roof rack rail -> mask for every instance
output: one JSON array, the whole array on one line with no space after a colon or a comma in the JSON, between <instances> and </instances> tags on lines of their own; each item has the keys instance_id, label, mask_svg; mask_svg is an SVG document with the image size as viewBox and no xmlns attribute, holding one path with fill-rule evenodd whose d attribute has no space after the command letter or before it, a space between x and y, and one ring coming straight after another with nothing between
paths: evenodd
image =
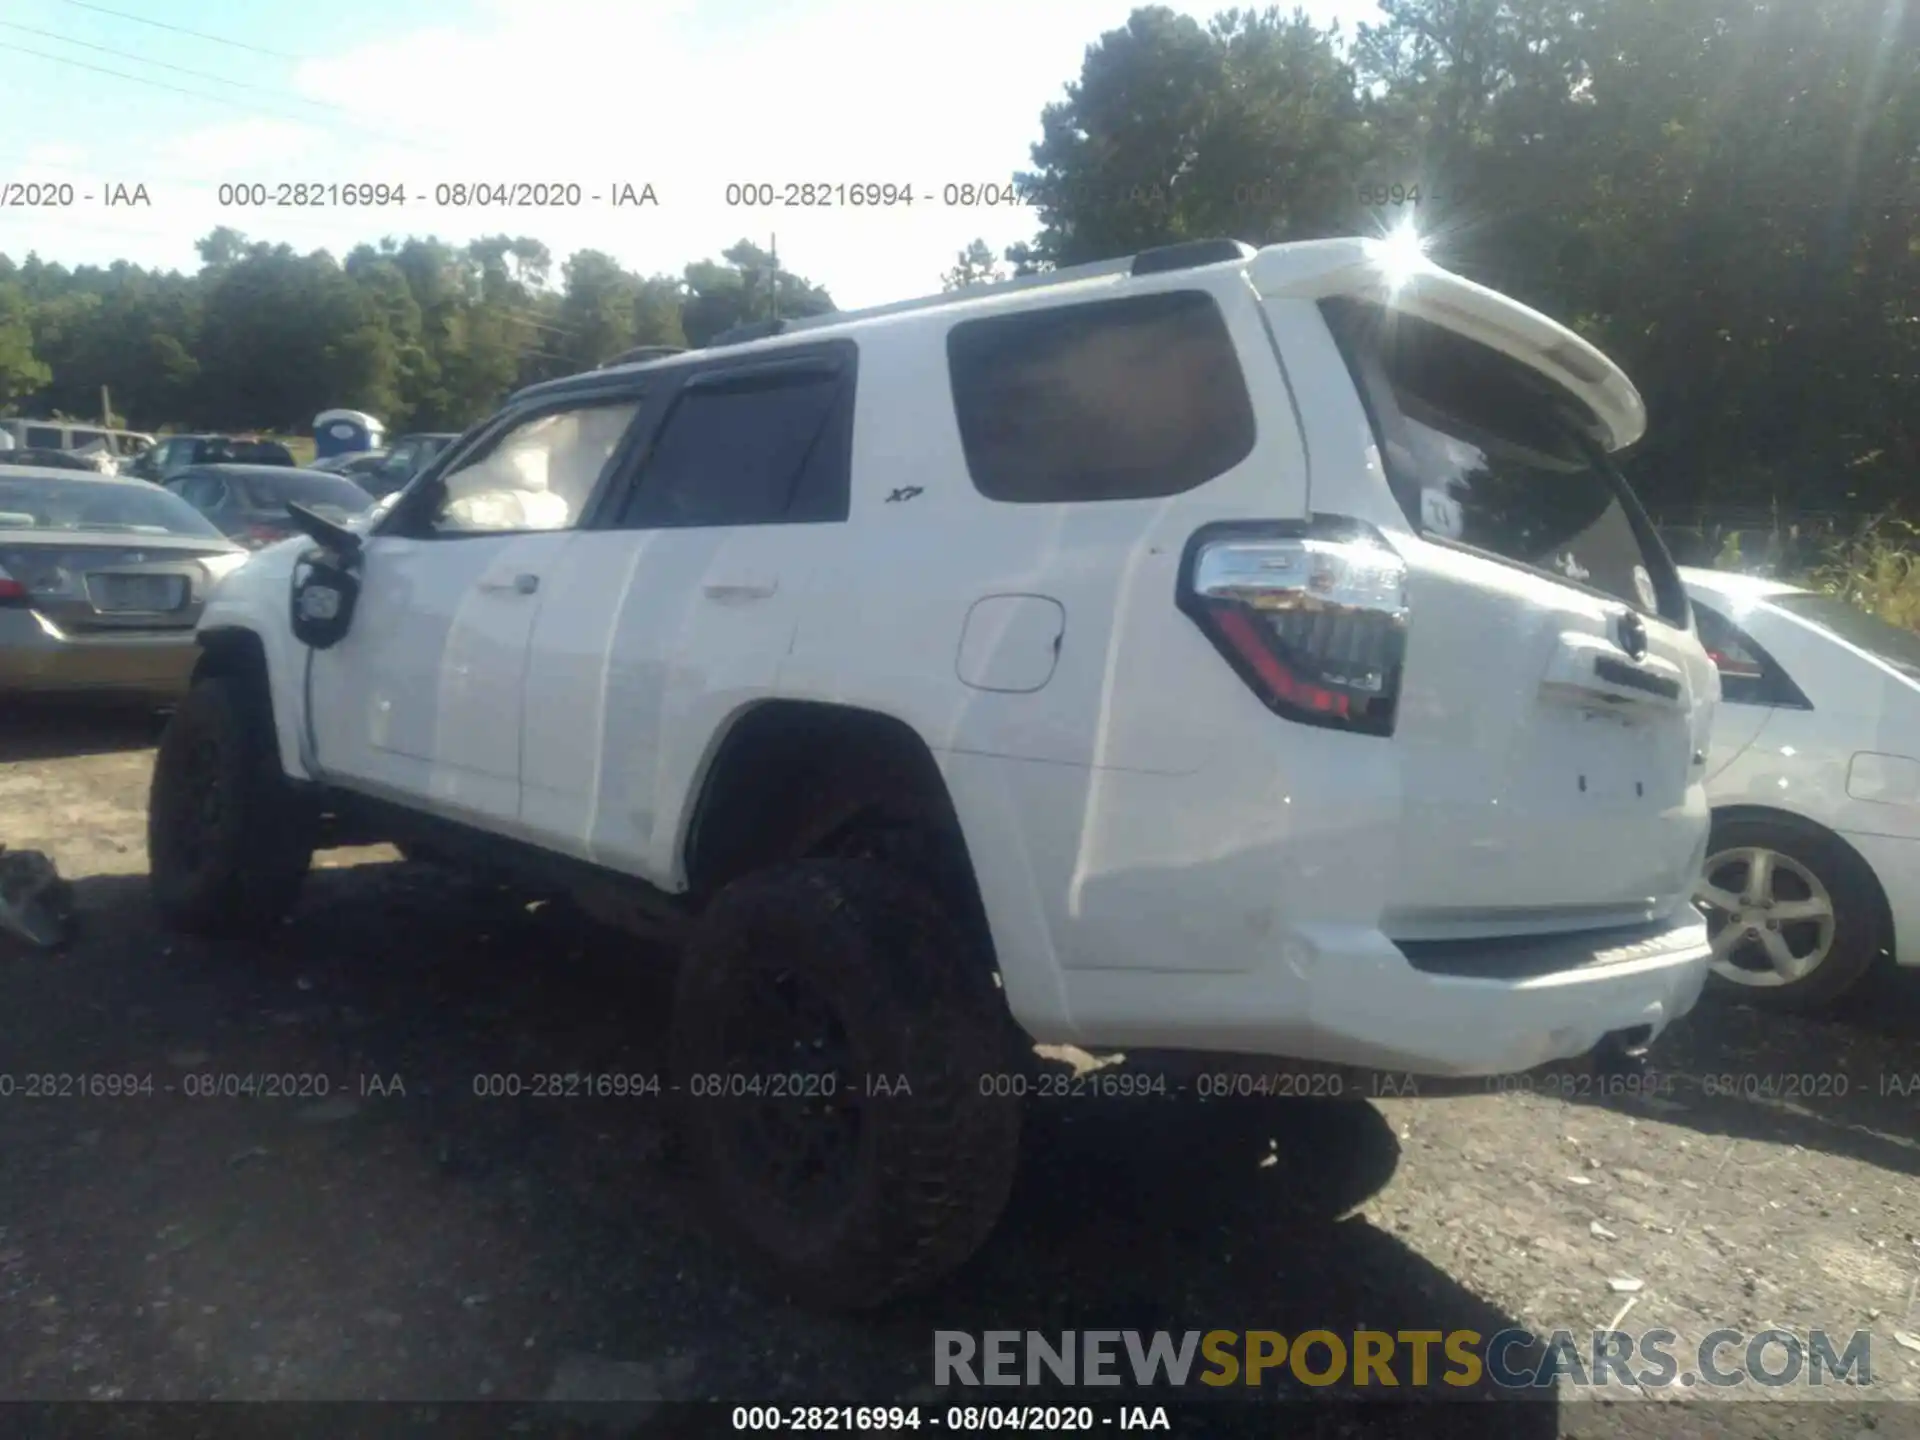
<instances>
[{"instance_id":1,"label":"roof rack rail","mask_svg":"<svg viewBox=\"0 0 1920 1440\"><path fill-rule=\"evenodd\" d=\"M766 320L744 323L726 329L709 340L705 349L747 342L783 334L789 329L797 327L798 323L784 318L774 318Z\"/></svg>"},{"instance_id":2,"label":"roof rack rail","mask_svg":"<svg viewBox=\"0 0 1920 1440\"><path fill-rule=\"evenodd\" d=\"M626 365L686 353L687 347L661 344L635 347L620 353L600 363L596 368L603 369Z\"/></svg>"},{"instance_id":3,"label":"roof rack rail","mask_svg":"<svg viewBox=\"0 0 1920 1440\"><path fill-rule=\"evenodd\" d=\"M1144 275L1252 257L1258 250L1242 242L1222 239L1186 242L1129 255L984 284L964 286L951 291L871 307L792 319L778 333L787 333L939 307L980 298L1110 276ZM731 343L732 330L712 343Z\"/></svg>"},{"instance_id":4,"label":"roof rack rail","mask_svg":"<svg viewBox=\"0 0 1920 1440\"><path fill-rule=\"evenodd\" d=\"M1143 251L1132 258L1131 274L1138 276L1251 258L1258 253L1254 247L1233 239L1205 239L1177 243Z\"/></svg>"}]
</instances>

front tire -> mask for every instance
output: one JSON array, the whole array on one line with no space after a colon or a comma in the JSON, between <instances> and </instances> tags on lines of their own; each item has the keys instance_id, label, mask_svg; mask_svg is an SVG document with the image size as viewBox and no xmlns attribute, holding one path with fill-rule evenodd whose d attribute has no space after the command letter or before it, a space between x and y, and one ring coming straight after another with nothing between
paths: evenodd
<instances>
[{"instance_id":1,"label":"front tire","mask_svg":"<svg viewBox=\"0 0 1920 1440\"><path fill-rule=\"evenodd\" d=\"M861 860L807 860L752 874L727 886L713 899L681 967L673 1019L672 1062L684 1101L688 1148L715 1201L718 1221L775 1289L823 1309L863 1309L930 1285L964 1262L985 1242L1006 1203L1016 1164L1020 1126L1019 1101L991 1093L1008 1069L1002 1001L953 920L924 885L883 865Z\"/></svg>"},{"instance_id":2,"label":"front tire","mask_svg":"<svg viewBox=\"0 0 1920 1440\"><path fill-rule=\"evenodd\" d=\"M1715 822L1695 901L1707 916L1715 947L1709 983L1721 994L1763 1008L1804 1011L1821 1009L1839 1000L1870 971L1884 944L1883 901L1873 874L1857 854L1836 837L1813 826L1783 818L1741 818Z\"/></svg>"},{"instance_id":3,"label":"front tire","mask_svg":"<svg viewBox=\"0 0 1920 1440\"><path fill-rule=\"evenodd\" d=\"M161 916L172 927L191 934L219 936L263 930L277 923L291 909L311 862L315 835L315 810L286 779L280 767L269 704L258 687L238 678L220 677L199 682L182 699L159 744L150 792L148 834L152 894Z\"/></svg>"}]
</instances>

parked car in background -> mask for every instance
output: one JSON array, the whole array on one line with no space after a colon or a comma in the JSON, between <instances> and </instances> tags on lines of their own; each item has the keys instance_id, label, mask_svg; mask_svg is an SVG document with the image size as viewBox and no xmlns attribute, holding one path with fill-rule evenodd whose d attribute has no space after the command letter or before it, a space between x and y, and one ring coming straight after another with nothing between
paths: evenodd
<instances>
[{"instance_id":1,"label":"parked car in background","mask_svg":"<svg viewBox=\"0 0 1920 1440\"><path fill-rule=\"evenodd\" d=\"M317 459L309 463L305 468L345 476L360 483L378 469L384 462L388 452L384 449L345 454Z\"/></svg>"},{"instance_id":2,"label":"parked car in background","mask_svg":"<svg viewBox=\"0 0 1920 1440\"><path fill-rule=\"evenodd\" d=\"M1714 725L1707 785L1715 823L1697 897L1714 938L1714 984L1757 1004L1812 1009L1841 997L1889 951L1900 966L1920 966L1920 635L1878 619L1833 596L1742 574L1685 569L1702 643L1720 672L1723 695Z\"/></svg>"},{"instance_id":3,"label":"parked car in background","mask_svg":"<svg viewBox=\"0 0 1920 1440\"><path fill-rule=\"evenodd\" d=\"M295 532L287 510L288 502L296 502L341 523L372 508L375 498L347 478L309 469L271 466L223 464L193 467L164 482L167 490L176 494L214 523L226 535L251 549L274 543Z\"/></svg>"},{"instance_id":4,"label":"parked car in background","mask_svg":"<svg viewBox=\"0 0 1920 1440\"><path fill-rule=\"evenodd\" d=\"M5 434L11 443L9 448L30 448L42 450L96 452L106 454L120 467L135 460L154 445L156 438L147 433L113 429L65 420L44 421L9 418L0 420L0 434Z\"/></svg>"},{"instance_id":5,"label":"parked car in background","mask_svg":"<svg viewBox=\"0 0 1920 1440\"><path fill-rule=\"evenodd\" d=\"M110 458L97 452L88 452L31 448L13 448L0 451L0 465L37 467L95 474L115 474L118 468Z\"/></svg>"},{"instance_id":6,"label":"parked car in background","mask_svg":"<svg viewBox=\"0 0 1920 1440\"><path fill-rule=\"evenodd\" d=\"M444 449L460 437L456 433L425 432L403 435L393 442L381 464L370 472L355 478L376 496L399 491Z\"/></svg>"},{"instance_id":7,"label":"parked car in background","mask_svg":"<svg viewBox=\"0 0 1920 1440\"><path fill-rule=\"evenodd\" d=\"M291 452L279 442L212 434L166 436L126 469L125 473L153 481L163 481L193 465L242 464L261 466L293 466L296 462Z\"/></svg>"},{"instance_id":8,"label":"parked car in background","mask_svg":"<svg viewBox=\"0 0 1920 1440\"><path fill-rule=\"evenodd\" d=\"M0 694L106 692L159 699L177 695L187 683L196 655L194 627L212 584L243 563L248 554L181 499L142 482L64 470L8 467L0 470Z\"/></svg>"}]
</instances>

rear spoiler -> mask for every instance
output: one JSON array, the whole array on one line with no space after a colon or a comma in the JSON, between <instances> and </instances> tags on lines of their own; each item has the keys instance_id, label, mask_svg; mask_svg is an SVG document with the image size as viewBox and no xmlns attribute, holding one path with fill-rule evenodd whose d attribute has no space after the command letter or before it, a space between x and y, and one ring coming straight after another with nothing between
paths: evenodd
<instances>
[{"instance_id":1,"label":"rear spoiler","mask_svg":"<svg viewBox=\"0 0 1920 1440\"><path fill-rule=\"evenodd\" d=\"M1318 300L1339 296L1373 299L1486 345L1551 378L1586 405L1602 425L1607 450L1621 450L1637 442L1645 434L1647 419L1644 401L1630 379L1606 355L1567 327L1507 296L1427 262L1408 265L1404 256L1396 255L1397 273L1384 263L1378 243L1352 238L1286 244L1262 250L1247 263L1248 278L1261 297Z\"/></svg>"}]
</instances>

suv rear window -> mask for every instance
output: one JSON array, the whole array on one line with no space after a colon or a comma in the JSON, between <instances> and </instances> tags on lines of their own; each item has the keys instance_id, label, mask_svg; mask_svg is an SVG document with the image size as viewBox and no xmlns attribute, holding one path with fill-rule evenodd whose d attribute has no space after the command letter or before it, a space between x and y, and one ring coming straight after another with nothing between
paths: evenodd
<instances>
[{"instance_id":1,"label":"suv rear window","mask_svg":"<svg viewBox=\"0 0 1920 1440\"><path fill-rule=\"evenodd\" d=\"M961 322L949 334L947 344L953 399L968 467L976 488L990 499L1018 504L1159 498L1194 489L1237 465L1251 453L1256 437L1253 407L1225 319L1209 293L1188 290L1061 306Z\"/></svg>"},{"instance_id":2,"label":"suv rear window","mask_svg":"<svg viewBox=\"0 0 1920 1440\"><path fill-rule=\"evenodd\" d=\"M1410 523L1423 535L1453 541L1591 589L1678 624L1686 623L1687 601L1671 562L1610 459L1582 432L1588 418L1578 401L1532 369L1490 348L1425 320L1366 301L1341 298L1321 302L1373 422L1389 482Z\"/></svg>"}]
</instances>

